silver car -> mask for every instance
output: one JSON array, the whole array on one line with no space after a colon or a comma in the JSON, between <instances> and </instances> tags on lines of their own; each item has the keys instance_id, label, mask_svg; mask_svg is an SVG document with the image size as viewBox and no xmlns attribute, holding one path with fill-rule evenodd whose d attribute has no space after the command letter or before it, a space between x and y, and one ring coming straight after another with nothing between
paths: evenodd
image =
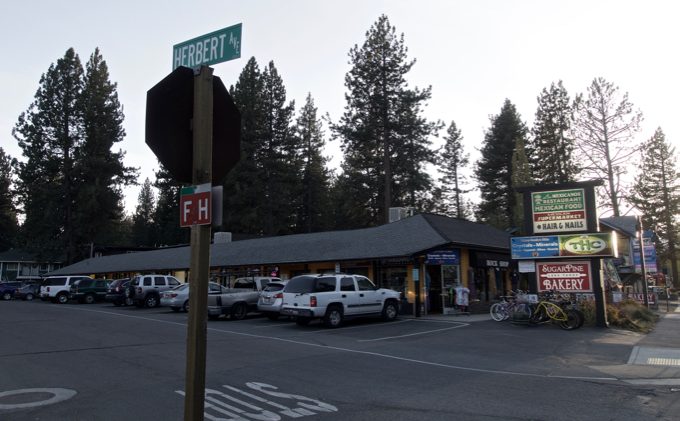
<instances>
[{"instance_id":1,"label":"silver car","mask_svg":"<svg viewBox=\"0 0 680 421\"><path fill-rule=\"evenodd\" d=\"M260 295L257 305L258 311L263 313L271 320L277 320L279 316L283 300L283 290L287 282L287 281L270 282L264 289Z\"/></svg>"},{"instance_id":2,"label":"silver car","mask_svg":"<svg viewBox=\"0 0 680 421\"><path fill-rule=\"evenodd\" d=\"M170 290L161 293L161 297L160 302L161 306L169 306L173 311L178 312L181 310L188 313L189 307L189 283L184 283ZM215 294L222 293L228 289L214 282L209 282L208 287L208 294Z\"/></svg>"}]
</instances>

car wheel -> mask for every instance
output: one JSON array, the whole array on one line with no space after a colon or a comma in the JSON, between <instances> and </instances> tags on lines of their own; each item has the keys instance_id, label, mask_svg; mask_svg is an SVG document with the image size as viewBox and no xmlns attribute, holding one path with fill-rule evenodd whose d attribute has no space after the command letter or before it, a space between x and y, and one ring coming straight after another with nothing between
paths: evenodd
<instances>
[{"instance_id":1,"label":"car wheel","mask_svg":"<svg viewBox=\"0 0 680 421\"><path fill-rule=\"evenodd\" d=\"M342 307L335 305L328 308L325 315L323 319L325 325L330 328L337 328L342 324L343 318Z\"/></svg>"},{"instance_id":2,"label":"car wheel","mask_svg":"<svg viewBox=\"0 0 680 421\"><path fill-rule=\"evenodd\" d=\"M387 301L384 306L382 313L382 318L386 321L392 321L396 319L398 314L398 308L397 304L393 301Z\"/></svg>"},{"instance_id":3,"label":"car wheel","mask_svg":"<svg viewBox=\"0 0 680 421\"><path fill-rule=\"evenodd\" d=\"M87 304L92 304L95 302L95 298L94 295L90 294L87 294L84 299L84 302Z\"/></svg>"},{"instance_id":4,"label":"car wheel","mask_svg":"<svg viewBox=\"0 0 680 421\"><path fill-rule=\"evenodd\" d=\"M4 300L10 300L12 298L12 294L8 292L4 292L6 293L3 293L2 298Z\"/></svg>"},{"instance_id":5,"label":"car wheel","mask_svg":"<svg viewBox=\"0 0 680 421\"><path fill-rule=\"evenodd\" d=\"M59 304L63 304L67 303L69 299L67 294L63 293L61 293L57 295L56 299Z\"/></svg>"},{"instance_id":6,"label":"car wheel","mask_svg":"<svg viewBox=\"0 0 680 421\"><path fill-rule=\"evenodd\" d=\"M154 294L150 294L145 298L144 303L144 305L149 308L154 308L158 306L159 304L158 297Z\"/></svg>"},{"instance_id":7,"label":"car wheel","mask_svg":"<svg viewBox=\"0 0 680 421\"><path fill-rule=\"evenodd\" d=\"M189 310L189 300L186 300L183 305L182 308L183 312L187 313Z\"/></svg>"},{"instance_id":8,"label":"car wheel","mask_svg":"<svg viewBox=\"0 0 680 421\"><path fill-rule=\"evenodd\" d=\"M295 323L300 326L304 326L308 325L311 321L311 318L307 317L296 317L295 319Z\"/></svg>"},{"instance_id":9,"label":"car wheel","mask_svg":"<svg viewBox=\"0 0 680 421\"><path fill-rule=\"evenodd\" d=\"M232 307L231 314L231 318L237 320L244 320L247 314L247 307L245 303L237 303Z\"/></svg>"},{"instance_id":10,"label":"car wheel","mask_svg":"<svg viewBox=\"0 0 680 421\"><path fill-rule=\"evenodd\" d=\"M34 299L34 295L31 293L27 293L25 297L25 300L30 301L32 301Z\"/></svg>"}]
</instances>

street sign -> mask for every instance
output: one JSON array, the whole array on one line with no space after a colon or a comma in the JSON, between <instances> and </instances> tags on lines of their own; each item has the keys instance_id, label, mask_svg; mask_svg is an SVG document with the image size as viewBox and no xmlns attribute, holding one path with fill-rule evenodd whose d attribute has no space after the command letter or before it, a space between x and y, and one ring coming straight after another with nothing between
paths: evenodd
<instances>
[{"instance_id":1,"label":"street sign","mask_svg":"<svg viewBox=\"0 0 680 421\"><path fill-rule=\"evenodd\" d=\"M181 66L192 68L210 65L240 58L241 54L241 42L242 24L239 24L215 31L205 35L177 44L173 46L173 70Z\"/></svg>"},{"instance_id":2,"label":"street sign","mask_svg":"<svg viewBox=\"0 0 680 421\"><path fill-rule=\"evenodd\" d=\"M590 261L555 261L553 262L536 262L536 272L538 279L538 292L554 291L563 292L592 292L592 273Z\"/></svg>"},{"instance_id":3,"label":"street sign","mask_svg":"<svg viewBox=\"0 0 680 421\"><path fill-rule=\"evenodd\" d=\"M534 233L547 233L564 232L587 231L586 206L585 193L584 189L570 189L568 190L544 191L531 193L532 219Z\"/></svg>"},{"instance_id":4,"label":"street sign","mask_svg":"<svg viewBox=\"0 0 680 421\"><path fill-rule=\"evenodd\" d=\"M195 186L183 187L180 193L180 227L190 227L193 225L206 225L211 224L211 184L208 183Z\"/></svg>"}]
</instances>

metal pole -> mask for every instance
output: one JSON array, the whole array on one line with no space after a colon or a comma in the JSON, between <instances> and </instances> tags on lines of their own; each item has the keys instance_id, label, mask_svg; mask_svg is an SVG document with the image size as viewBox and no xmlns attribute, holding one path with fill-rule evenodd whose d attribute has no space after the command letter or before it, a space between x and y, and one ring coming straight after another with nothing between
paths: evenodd
<instances>
[{"instance_id":1,"label":"metal pole","mask_svg":"<svg viewBox=\"0 0 680 421\"><path fill-rule=\"evenodd\" d=\"M188 317L186 367L184 421L204 420L205 378L207 326L207 300L209 269L211 225L193 225L191 230L190 295L189 299L190 309ZM211 67L203 66L194 78L193 135L193 171L192 180L194 185L210 183L212 178L213 86Z\"/></svg>"},{"instance_id":2,"label":"metal pole","mask_svg":"<svg viewBox=\"0 0 680 421\"><path fill-rule=\"evenodd\" d=\"M641 264L641 273L643 286L644 302L645 307L649 308L648 291L646 267L646 263L644 249L644 236L643 231L642 216L638 216L638 224L639 230L638 234L639 240L640 258Z\"/></svg>"}]
</instances>

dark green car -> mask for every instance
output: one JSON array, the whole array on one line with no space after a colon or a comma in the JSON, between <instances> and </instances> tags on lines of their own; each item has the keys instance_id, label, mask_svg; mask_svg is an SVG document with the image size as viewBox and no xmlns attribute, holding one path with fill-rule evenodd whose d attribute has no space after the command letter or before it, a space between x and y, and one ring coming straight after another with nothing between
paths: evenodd
<instances>
[{"instance_id":1,"label":"dark green car","mask_svg":"<svg viewBox=\"0 0 680 421\"><path fill-rule=\"evenodd\" d=\"M107 293L108 286L110 281L103 279L82 279L75 282L70 288L70 299L76 300L80 303L85 303L90 304L96 301L103 301Z\"/></svg>"}]
</instances>

